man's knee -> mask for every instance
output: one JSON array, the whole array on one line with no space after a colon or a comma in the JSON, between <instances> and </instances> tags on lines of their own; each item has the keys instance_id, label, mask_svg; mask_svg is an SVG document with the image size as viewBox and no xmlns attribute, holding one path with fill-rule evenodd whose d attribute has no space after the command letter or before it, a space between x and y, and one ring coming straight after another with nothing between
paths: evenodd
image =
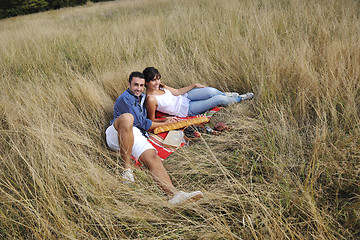
<instances>
[{"instance_id":1,"label":"man's knee","mask_svg":"<svg viewBox=\"0 0 360 240\"><path fill-rule=\"evenodd\" d=\"M134 118L132 114L128 113L125 113L121 115L114 121L114 126L117 131L120 129L128 129L132 128L134 120Z\"/></svg>"},{"instance_id":2,"label":"man's knee","mask_svg":"<svg viewBox=\"0 0 360 240\"><path fill-rule=\"evenodd\" d=\"M140 160L146 165L149 167L158 165L162 165L162 162L159 156L157 155L155 150L153 149L148 149L140 156Z\"/></svg>"}]
</instances>

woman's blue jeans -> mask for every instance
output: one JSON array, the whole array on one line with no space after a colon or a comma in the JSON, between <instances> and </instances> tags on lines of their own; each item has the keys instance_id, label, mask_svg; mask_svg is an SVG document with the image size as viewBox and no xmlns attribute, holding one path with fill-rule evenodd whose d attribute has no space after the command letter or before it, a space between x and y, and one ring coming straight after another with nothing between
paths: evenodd
<instances>
[{"instance_id":1,"label":"woman's blue jeans","mask_svg":"<svg viewBox=\"0 0 360 240\"><path fill-rule=\"evenodd\" d=\"M187 97L190 100L189 104L189 108L188 115L190 116L194 116L207 111L217 106L226 106L230 104L239 102L241 101L241 97L228 97L222 92L214 88L210 87L206 87L204 88L195 88L189 91Z\"/></svg>"}]
</instances>

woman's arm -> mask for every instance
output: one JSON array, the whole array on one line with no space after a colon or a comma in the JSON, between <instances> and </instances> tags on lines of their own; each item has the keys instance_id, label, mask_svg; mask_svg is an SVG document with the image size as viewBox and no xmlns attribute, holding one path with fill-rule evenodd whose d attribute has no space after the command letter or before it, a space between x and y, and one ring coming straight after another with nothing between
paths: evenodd
<instances>
[{"instance_id":1,"label":"woman's arm","mask_svg":"<svg viewBox=\"0 0 360 240\"><path fill-rule=\"evenodd\" d=\"M169 90L172 94L176 96L181 95L182 95L195 88L202 88L206 86L199 84L191 84L193 85L189 85L189 86L178 89L172 88L168 86L164 86L164 88Z\"/></svg>"},{"instance_id":2,"label":"woman's arm","mask_svg":"<svg viewBox=\"0 0 360 240\"><path fill-rule=\"evenodd\" d=\"M155 118L155 114L157 107L157 101L155 97L153 96L147 96L146 99L145 103L145 107L147 111L147 118L154 122L163 122L166 120L161 119L157 119Z\"/></svg>"},{"instance_id":3,"label":"woman's arm","mask_svg":"<svg viewBox=\"0 0 360 240\"><path fill-rule=\"evenodd\" d=\"M176 118L168 118L166 119L162 122L154 122L153 120L152 124L148 130L152 130L160 126L166 125L172 123L179 122L180 120Z\"/></svg>"},{"instance_id":4,"label":"woman's arm","mask_svg":"<svg viewBox=\"0 0 360 240\"><path fill-rule=\"evenodd\" d=\"M160 126L163 124L158 125L157 123L165 123L166 121L166 124L175 122L180 121L177 117L169 117L161 119L157 119L155 118L155 114L157 107L157 101L155 97L153 96L147 96L145 103L145 107L147 111L147 118L151 120L153 123L153 125L151 129L158 126Z\"/></svg>"}]
</instances>

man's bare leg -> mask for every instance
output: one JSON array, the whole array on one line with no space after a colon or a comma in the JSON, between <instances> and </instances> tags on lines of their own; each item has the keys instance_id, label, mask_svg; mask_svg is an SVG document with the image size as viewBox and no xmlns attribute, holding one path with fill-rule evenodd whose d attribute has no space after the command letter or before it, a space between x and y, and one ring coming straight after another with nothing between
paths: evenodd
<instances>
[{"instance_id":1,"label":"man's bare leg","mask_svg":"<svg viewBox=\"0 0 360 240\"><path fill-rule=\"evenodd\" d=\"M170 198L174 196L178 192L174 186L160 158L156 153L157 152L153 149L148 149L140 156L140 160L146 165L147 165L154 179L160 186Z\"/></svg>"},{"instance_id":2,"label":"man's bare leg","mask_svg":"<svg viewBox=\"0 0 360 240\"><path fill-rule=\"evenodd\" d=\"M122 159L123 159L125 163L124 167L127 169L131 167L131 158L132 148L134 143L133 126L133 122L134 120L133 115L129 113L127 113L120 115L114 122L114 126L118 133L119 144L120 148L120 155Z\"/></svg>"}]
</instances>

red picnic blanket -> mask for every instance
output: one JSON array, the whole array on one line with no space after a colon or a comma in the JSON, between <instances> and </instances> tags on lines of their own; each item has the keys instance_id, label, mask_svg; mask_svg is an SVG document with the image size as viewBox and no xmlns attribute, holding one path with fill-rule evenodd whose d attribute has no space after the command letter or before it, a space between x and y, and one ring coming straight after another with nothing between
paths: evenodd
<instances>
[{"instance_id":1,"label":"red picnic blanket","mask_svg":"<svg viewBox=\"0 0 360 240\"><path fill-rule=\"evenodd\" d=\"M150 138L147 140L157 149L158 153L158 154L162 160L164 160L175 151L176 151L176 148L169 147L165 147L162 143L163 141L166 137L168 133L169 132L165 132L157 134L150 133ZM203 114L192 117L185 117L181 119L189 119L204 116L211 118L213 114L220 110L222 108L220 107L214 107L214 108L208 111ZM183 143L182 147L184 145Z\"/></svg>"},{"instance_id":2,"label":"red picnic blanket","mask_svg":"<svg viewBox=\"0 0 360 240\"><path fill-rule=\"evenodd\" d=\"M174 152L175 152L177 148L170 147L166 146L166 148L163 144L163 142L166 137L168 133L169 132L163 132L158 134L150 133L149 134L150 136L148 140L154 147L157 151L157 153L161 159L163 161ZM211 118L215 113L219 111L222 107L215 107L210 110L204 113L196 116L190 117L184 117L180 119L188 119L206 116L206 117ZM156 112L156 118L162 118L167 116L169 116L160 112ZM142 165L138 160L133 158L135 162L135 166L139 167ZM182 147L185 145L183 144L180 146Z\"/></svg>"}]
</instances>

